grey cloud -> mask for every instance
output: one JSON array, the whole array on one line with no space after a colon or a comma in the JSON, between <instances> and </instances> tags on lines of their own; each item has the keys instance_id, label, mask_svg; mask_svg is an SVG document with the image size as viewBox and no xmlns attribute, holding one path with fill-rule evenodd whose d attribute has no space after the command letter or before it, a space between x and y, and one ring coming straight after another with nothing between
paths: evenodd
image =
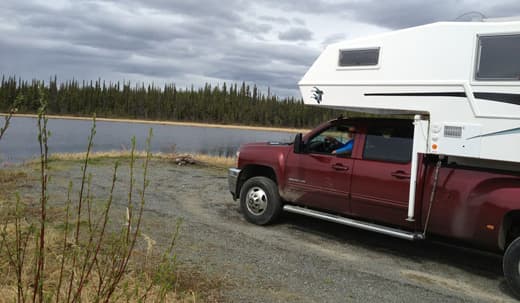
<instances>
[{"instance_id":1,"label":"grey cloud","mask_svg":"<svg viewBox=\"0 0 520 303\"><path fill-rule=\"evenodd\" d=\"M39 36L56 41L65 41L76 44L112 50L126 50L138 52L145 50L152 50L170 41L177 41L179 46L183 48L191 41L199 40L210 41L227 31L226 37L234 36L229 26L223 26L224 29L219 29L218 22L216 27L209 26L206 20L188 20L182 23L171 22L167 24L154 23L145 18L124 16L128 19L123 21L116 16L103 14L100 8L90 7L89 13L78 13L74 10L57 15L49 11L47 15L42 11L33 13L28 15L19 26L19 30L28 33L35 33Z\"/></svg>"},{"instance_id":2,"label":"grey cloud","mask_svg":"<svg viewBox=\"0 0 520 303\"><path fill-rule=\"evenodd\" d=\"M373 0L359 1L337 1L315 0L301 0L297 2L287 0L283 1L277 0L265 0L271 5L286 10L290 10L299 12L309 14L315 18L326 18L326 15L332 15L393 29L414 26L439 21L452 21L462 14L471 11L478 11L488 17L496 17L520 15L520 6L516 0L491 1L487 2L471 0L440 0L436 1L422 0L406 0L384 1Z\"/></svg>"},{"instance_id":3,"label":"grey cloud","mask_svg":"<svg viewBox=\"0 0 520 303\"><path fill-rule=\"evenodd\" d=\"M207 76L209 77L225 79L233 81L248 81L253 82L261 86L271 86L278 93L282 92L286 94L289 92L293 95L297 94L297 83L301 78L309 66L320 52L311 48L300 47L292 45L275 45L268 43L257 43L244 47L231 49L226 55L219 59L219 65L207 71Z\"/></svg>"},{"instance_id":4,"label":"grey cloud","mask_svg":"<svg viewBox=\"0 0 520 303\"><path fill-rule=\"evenodd\" d=\"M79 2L73 6L58 12L35 6L32 11L25 7L26 17L22 18L21 24L35 30L47 28L53 32L54 36L68 38L73 37L80 39L83 34L88 38L89 35L104 36L110 36L114 39L128 40L137 39L141 41L158 42L181 38L188 39L215 36L224 31L229 31L233 28L244 28L251 31L265 31L268 25L258 26L241 25L241 19L234 14L227 14L221 18L213 14L194 19L183 15L177 20L170 18L176 15L166 15L167 21L163 22L154 20L154 16L150 14L146 15L132 11L130 7L118 7L120 11L105 12L105 6L91 2Z\"/></svg>"},{"instance_id":5,"label":"grey cloud","mask_svg":"<svg viewBox=\"0 0 520 303\"><path fill-rule=\"evenodd\" d=\"M517 1L491 1L487 2L467 1L452 1L448 0L436 1L415 1L411 0L399 1L387 1L384 6L379 2L372 0L369 2L358 3L354 8L356 20L367 20L372 23L391 28L400 28L440 21L453 21L459 16L467 12L476 11L481 13L488 17L496 17L516 15L520 14L520 6Z\"/></svg>"},{"instance_id":6,"label":"grey cloud","mask_svg":"<svg viewBox=\"0 0 520 303\"><path fill-rule=\"evenodd\" d=\"M292 45L281 45L270 43L250 43L252 44L230 48L226 53L222 59L230 61L234 60L252 63L255 66L263 64L271 64L275 65L275 61L281 62L284 64L292 66L309 66L319 54L318 50L311 48Z\"/></svg>"},{"instance_id":7,"label":"grey cloud","mask_svg":"<svg viewBox=\"0 0 520 303\"><path fill-rule=\"evenodd\" d=\"M340 6L343 11L347 11L346 15L354 18L357 20L389 28L402 28L440 21L453 20L459 12L466 10L464 3L460 1L440 0L442 1L419 1L409 0L377 2L374 0L369 1L345 4Z\"/></svg>"},{"instance_id":8,"label":"grey cloud","mask_svg":"<svg viewBox=\"0 0 520 303\"><path fill-rule=\"evenodd\" d=\"M250 2L243 0L210 1L204 0L176 1L178 0L149 0L144 2L139 0L116 0L112 3L123 3L132 4L132 7L143 7L152 8L169 13L181 15L185 15L198 18L210 16L216 16L220 18L225 18L231 20L237 20L241 19L239 12L247 10L250 6Z\"/></svg>"},{"instance_id":9,"label":"grey cloud","mask_svg":"<svg viewBox=\"0 0 520 303\"><path fill-rule=\"evenodd\" d=\"M295 24L302 25L302 26L306 24L305 20L301 18L293 18L292 20Z\"/></svg>"},{"instance_id":10,"label":"grey cloud","mask_svg":"<svg viewBox=\"0 0 520 303\"><path fill-rule=\"evenodd\" d=\"M183 23L194 21L204 24L215 31L237 29L248 33L255 34L269 31L272 27L267 24L254 22L249 16L244 17L240 14L251 8L251 1L239 0L226 0L225 2L201 0L180 1L162 0L150 0L145 2L140 0L123 0L121 1L113 1L113 3L123 3L130 4L136 7L152 8L165 14L169 14L183 17Z\"/></svg>"},{"instance_id":11,"label":"grey cloud","mask_svg":"<svg viewBox=\"0 0 520 303\"><path fill-rule=\"evenodd\" d=\"M180 68L179 69L179 65L166 64L148 63L135 63L130 62L123 64L119 64L113 69L116 71L125 74L130 73L128 74L143 75L153 77L166 78L170 78L186 74L188 70Z\"/></svg>"},{"instance_id":12,"label":"grey cloud","mask_svg":"<svg viewBox=\"0 0 520 303\"><path fill-rule=\"evenodd\" d=\"M244 23L240 28L240 30L247 32L247 33L256 35L261 34L265 34L271 31L272 30L272 26L268 24L262 23Z\"/></svg>"},{"instance_id":13,"label":"grey cloud","mask_svg":"<svg viewBox=\"0 0 520 303\"><path fill-rule=\"evenodd\" d=\"M290 20L286 18L281 17L265 16L260 16L259 19L263 21L275 23L283 25L287 25L290 24Z\"/></svg>"},{"instance_id":14,"label":"grey cloud","mask_svg":"<svg viewBox=\"0 0 520 303\"><path fill-rule=\"evenodd\" d=\"M190 72L191 68L178 62L172 63L167 63L158 61L152 62L140 62L134 58L120 53L98 54L100 55L82 53L73 48L49 49L31 49L0 43L0 47L7 52L16 53L18 57L17 62L1 62L2 72L11 75L21 76L27 79L31 79L38 75L37 78L44 79L56 75L63 80L71 79L88 80L94 79L99 77L109 80L122 80L121 78L112 76L114 74L120 74L124 75L131 74L147 78L170 78L181 77L186 73Z\"/></svg>"},{"instance_id":15,"label":"grey cloud","mask_svg":"<svg viewBox=\"0 0 520 303\"><path fill-rule=\"evenodd\" d=\"M347 37L347 35L343 33L339 33L324 37L326 38L322 41L321 45L324 46L341 41L346 39Z\"/></svg>"},{"instance_id":16,"label":"grey cloud","mask_svg":"<svg viewBox=\"0 0 520 303\"><path fill-rule=\"evenodd\" d=\"M268 22L269 18L243 19L235 8L210 4L201 9L196 3L182 4L166 1L154 1L148 2L125 1L114 2L110 10L106 11L107 3L81 2L58 8L21 4L24 18L11 18L16 26L18 40L0 39L10 42L1 44L3 52L23 63L15 66L0 57L0 68L3 72L22 76L46 78L55 74L62 79L86 79L100 77L115 81L120 77L139 79L154 79L181 82L191 78L204 78L225 79L231 81L252 81L263 87L271 86L273 91L294 92L298 79L317 54L316 50L297 49L292 46L262 42L262 35L271 32L275 23ZM153 9L165 22L155 20L147 14L142 14L142 9ZM20 8L16 2L7 2L13 16ZM244 42L243 36L255 36L258 42ZM245 9L246 5L237 0L236 5ZM132 8L124 5L135 4ZM285 22L280 17L279 22Z\"/></svg>"},{"instance_id":17,"label":"grey cloud","mask_svg":"<svg viewBox=\"0 0 520 303\"><path fill-rule=\"evenodd\" d=\"M496 3L488 9L484 11L483 12L486 17L501 17L516 16L520 16L520 6L518 2L519 1L507 1L509 2L501 3Z\"/></svg>"},{"instance_id":18,"label":"grey cloud","mask_svg":"<svg viewBox=\"0 0 520 303\"><path fill-rule=\"evenodd\" d=\"M239 81L253 82L262 86L268 86L281 88L289 90L297 90L297 83L303 74L304 73L297 73L292 70L278 70L272 66L265 67L257 66L236 68L239 66L228 65L207 75L209 76L222 79L226 79L232 81L236 81L240 79Z\"/></svg>"},{"instance_id":19,"label":"grey cloud","mask_svg":"<svg viewBox=\"0 0 520 303\"><path fill-rule=\"evenodd\" d=\"M293 41L304 41L311 40L312 38L312 32L305 28L292 28L280 33L279 34L278 36L280 40Z\"/></svg>"},{"instance_id":20,"label":"grey cloud","mask_svg":"<svg viewBox=\"0 0 520 303\"><path fill-rule=\"evenodd\" d=\"M454 18L465 11L479 10L491 18L519 13L519 6L513 1L487 3L442 0L434 3L407 0L393 1L332 1L304 0L299 1L271 0L256 4L243 0L231 0L223 2L198 0L188 1L159 0L65 1L60 4L41 2L2 0L0 4L0 42L0 69L2 73L20 76L28 79L37 78L45 79L56 74L63 80L74 78L88 80L99 77L110 80L134 79L138 80L169 81L192 84L188 81L204 81L208 79L232 81L248 81L264 87L270 86L273 92L297 95L296 84L319 54L319 50L304 45L313 36L305 24L308 18L326 18L333 16L394 28ZM286 17L268 16L262 12L262 6L275 10L299 12ZM340 34L324 38L324 44L344 37ZM280 40L269 42L269 38L277 34Z\"/></svg>"},{"instance_id":21,"label":"grey cloud","mask_svg":"<svg viewBox=\"0 0 520 303\"><path fill-rule=\"evenodd\" d=\"M98 56L91 56L83 55L68 49L63 49L60 51L57 49L42 49L21 47L14 45L6 44L2 42L0 46L4 53L16 54L16 61L6 60L0 62L2 73L9 75L15 75L27 79L39 78L40 79L46 79L51 76L56 75L61 79L82 79L86 80L98 77L110 71L110 61Z\"/></svg>"}]
</instances>

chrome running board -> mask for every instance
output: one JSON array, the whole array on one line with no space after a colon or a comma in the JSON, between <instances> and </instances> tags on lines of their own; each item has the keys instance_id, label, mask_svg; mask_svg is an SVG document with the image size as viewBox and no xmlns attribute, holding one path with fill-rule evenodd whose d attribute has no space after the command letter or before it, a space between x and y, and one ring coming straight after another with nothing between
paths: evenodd
<instances>
[{"instance_id":1,"label":"chrome running board","mask_svg":"<svg viewBox=\"0 0 520 303\"><path fill-rule=\"evenodd\" d=\"M423 234L419 233L409 232L397 229L375 224L351 219L327 213L319 211L309 209L293 205L284 205L283 208L285 211L308 216L324 220L349 226L358 228L383 234L411 241L416 240L423 240L424 238Z\"/></svg>"}]
</instances>

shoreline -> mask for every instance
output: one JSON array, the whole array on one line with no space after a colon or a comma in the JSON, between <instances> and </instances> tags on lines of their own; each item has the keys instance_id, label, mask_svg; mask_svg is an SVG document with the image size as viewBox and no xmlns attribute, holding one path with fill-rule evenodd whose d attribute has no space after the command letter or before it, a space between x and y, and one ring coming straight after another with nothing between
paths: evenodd
<instances>
[{"instance_id":1,"label":"shoreline","mask_svg":"<svg viewBox=\"0 0 520 303\"><path fill-rule=\"evenodd\" d=\"M209 123L193 122L168 121L156 120L131 119L119 118L106 118L96 117L96 121L111 122L136 123L143 124L152 124L163 125L180 126L203 127L237 129L249 130L270 131L276 132L305 133L309 131L309 129L285 128L279 127L254 126L240 125L230 125ZM71 116L57 115L46 115L47 118L51 119L74 120L92 121L92 117ZM13 114L13 117L33 118L37 118L38 114ZM0 116L7 116L7 113L0 113Z\"/></svg>"}]
</instances>

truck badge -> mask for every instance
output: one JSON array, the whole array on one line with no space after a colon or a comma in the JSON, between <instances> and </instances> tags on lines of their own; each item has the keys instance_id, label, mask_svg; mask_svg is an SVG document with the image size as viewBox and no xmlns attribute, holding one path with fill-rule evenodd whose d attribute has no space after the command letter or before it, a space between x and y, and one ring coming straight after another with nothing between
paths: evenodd
<instances>
[{"instance_id":1,"label":"truck badge","mask_svg":"<svg viewBox=\"0 0 520 303\"><path fill-rule=\"evenodd\" d=\"M322 101L322 99L323 91L318 88L315 85L311 91L312 95L311 99L312 97L319 105Z\"/></svg>"}]
</instances>

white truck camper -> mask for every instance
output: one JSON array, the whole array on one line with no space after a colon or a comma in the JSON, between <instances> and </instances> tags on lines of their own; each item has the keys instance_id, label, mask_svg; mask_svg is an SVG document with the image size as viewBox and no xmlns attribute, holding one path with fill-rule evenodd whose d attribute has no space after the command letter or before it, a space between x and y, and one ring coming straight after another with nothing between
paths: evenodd
<instances>
[{"instance_id":1,"label":"white truck camper","mask_svg":"<svg viewBox=\"0 0 520 303\"><path fill-rule=\"evenodd\" d=\"M520 17L512 20L485 20L481 22L440 22L329 45L318 58L299 83L300 90L305 104L378 114L406 114L415 115L415 125L412 158L408 212L408 219L413 221L418 154L437 154L479 165L516 169L520 168Z\"/></svg>"}]
</instances>

